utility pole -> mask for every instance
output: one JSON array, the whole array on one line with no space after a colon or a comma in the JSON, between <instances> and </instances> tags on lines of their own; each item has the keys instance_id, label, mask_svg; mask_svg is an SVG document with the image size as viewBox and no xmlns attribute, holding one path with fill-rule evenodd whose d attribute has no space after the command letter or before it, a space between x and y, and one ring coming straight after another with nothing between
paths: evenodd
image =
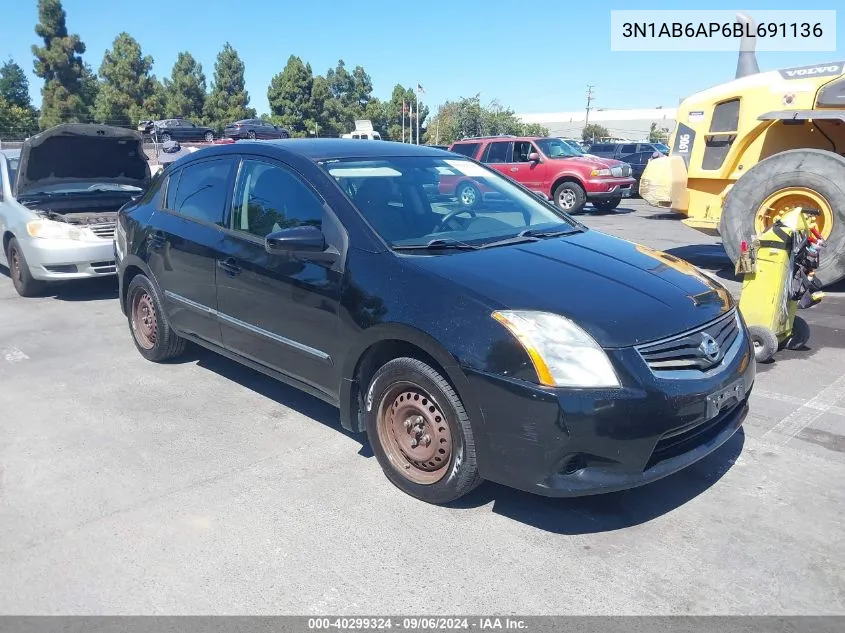
<instances>
[{"instance_id":1,"label":"utility pole","mask_svg":"<svg viewBox=\"0 0 845 633\"><path fill-rule=\"evenodd\" d=\"M589 123L589 116L591 108L591 103L593 100L593 91L594 85L588 85L587 89L588 88L586 96L587 98L586 110L585 121L585 128Z\"/></svg>"}]
</instances>

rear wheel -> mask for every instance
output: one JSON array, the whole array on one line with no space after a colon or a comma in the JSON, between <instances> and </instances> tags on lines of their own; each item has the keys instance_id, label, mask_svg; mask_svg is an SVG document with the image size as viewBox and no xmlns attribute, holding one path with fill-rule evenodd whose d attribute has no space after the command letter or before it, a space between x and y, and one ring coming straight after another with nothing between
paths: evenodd
<instances>
[{"instance_id":1,"label":"rear wheel","mask_svg":"<svg viewBox=\"0 0 845 633\"><path fill-rule=\"evenodd\" d=\"M172 138L171 134L167 132L164 132L160 135L160 139L162 143L166 143L172 140Z\"/></svg>"},{"instance_id":2,"label":"rear wheel","mask_svg":"<svg viewBox=\"0 0 845 633\"><path fill-rule=\"evenodd\" d=\"M214 141L214 137L212 132L210 131L206 132L204 137L206 142L210 143Z\"/></svg>"},{"instance_id":3,"label":"rear wheel","mask_svg":"<svg viewBox=\"0 0 845 633\"><path fill-rule=\"evenodd\" d=\"M247 135L250 140L254 140L256 139L256 135L255 131L251 130L249 131L248 131Z\"/></svg>"},{"instance_id":4,"label":"rear wheel","mask_svg":"<svg viewBox=\"0 0 845 633\"><path fill-rule=\"evenodd\" d=\"M388 362L375 373L368 387L364 413L367 433L375 455L389 480L404 492L423 501L438 504L450 502L468 493L481 482L478 472L473 435L465 409L459 397L448 382L439 372L420 360L402 357Z\"/></svg>"},{"instance_id":5,"label":"rear wheel","mask_svg":"<svg viewBox=\"0 0 845 633\"><path fill-rule=\"evenodd\" d=\"M136 347L143 357L151 361L160 362L179 356L184 350L186 341L175 333L166 320L158 292L150 280L145 276L139 274L132 279L127 290L127 312L129 324Z\"/></svg>"},{"instance_id":6,"label":"rear wheel","mask_svg":"<svg viewBox=\"0 0 845 633\"><path fill-rule=\"evenodd\" d=\"M9 267L11 280L16 291L21 297L35 297L43 290L44 282L33 278L27 262L16 238L12 238L7 245L6 256Z\"/></svg>"},{"instance_id":7,"label":"rear wheel","mask_svg":"<svg viewBox=\"0 0 845 633\"><path fill-rule=\"evenodd\" d=\"M459 185L456 191L456 196L461 206L468 209L474 208L481 201L481 194L478 188L472 183L465 182Z\"/></svg>"},{"instance_id":8,"label":"rear wheel","mask_svg":"<svg viewBox=\"0 0 845 633\"><path fill-rule=\"evenodd\" d=\"M553 192L553 199L556 206L565 212L573 214L578 213L582 210L586 203L586 194L584 189L576 182L568 181L560 184Z\"/></svg>"},{"instance_id":9,"label":"rear wheel","mask_svg":"<svg viewBox=\"0 0 845 633\"><path fill-rule=\"evenodd\" d=\"M845 277L845 157L824 150L802 149L783 152L767 158L753 167L736 182L726 197L720 223L720 232L725 250L734 263L738 260L741 242L765 231L780 217L797 207L819 209L820 215L812 219L828 244L822 251L816 276L823 285L827 286Z\"/></svg>"},{"instance_id":10,"label":"rear wheel","mask_svg":"<svg viewBox=\"0 0 845 633\"><path fill-rule=\"evenodd\" d=\"M621 201L620 197L619 198L611 199L596 200L592 202L593 206L598 213L606 213L612 211L618 207Z\"/></svg>"}]
</instances>

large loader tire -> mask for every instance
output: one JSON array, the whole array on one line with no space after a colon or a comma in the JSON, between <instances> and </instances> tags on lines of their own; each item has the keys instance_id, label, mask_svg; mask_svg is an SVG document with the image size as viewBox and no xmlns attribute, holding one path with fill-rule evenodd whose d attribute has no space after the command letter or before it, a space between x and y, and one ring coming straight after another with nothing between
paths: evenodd
<instances>
[{"instance_id":1,"label":"large loader tire","mask_svg":"<svg viewBox=\"0 0 845 633\"><path fill-rule=\"evenodd\" d=\"M772 156L758 163L739 178L726 197L720 223L720 233L725 250L732 261L736 262L739 256L741 242L761 233L769 227L778 214L798 206L821 209L821 215L816 220L819 229L827 241L826 248L822 249L817 277L825 287L845 277L845 158L828 151L813 149L788 150Z\"/></svg>"}]
</instances>

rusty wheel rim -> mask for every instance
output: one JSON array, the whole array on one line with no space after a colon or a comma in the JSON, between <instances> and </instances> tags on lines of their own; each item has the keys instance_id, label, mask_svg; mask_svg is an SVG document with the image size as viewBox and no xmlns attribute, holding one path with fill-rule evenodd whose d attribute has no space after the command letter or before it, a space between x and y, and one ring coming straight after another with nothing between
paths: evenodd
<instances>
[{"instance_id":1,"label":"rusty wheel rim","mask_svg":"<svg viewBox=\"0 0 845 633\"><path fill-rule=\"evenodd\" d=\"M133 333L138 343L145 349L152 349L155 345L157 337L157 319L154 306L152 299L148 293L143 291L139 291L133 296L132 307L132 325Z\"/></svg>"},{"instance_id":2,"label":"rusty wheel rim","mask_svg":"<svg viewBox=\"0 0 845 633\"><path fill-rule=\"evenodd\" d=\"M391 463L405 478L417 484L428 485L438 482L447 474L451 463L453 442L450 422L439 406L423 389L410 383L401 383L392 386L385 394L379 406L377 429L380 443Z\"/></svg>"}]
</instances>

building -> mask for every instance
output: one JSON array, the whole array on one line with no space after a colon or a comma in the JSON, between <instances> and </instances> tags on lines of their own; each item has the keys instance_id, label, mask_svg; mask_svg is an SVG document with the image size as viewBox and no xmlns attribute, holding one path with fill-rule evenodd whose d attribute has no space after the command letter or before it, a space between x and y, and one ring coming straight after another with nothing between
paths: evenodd
<instances>
[{"instance_id":1,"label":"building","mask_svg":"<svg viewBox=\"0 0 845 633\"><path fill-rule=\"evenodd\" d=\"M658 128L664 128L671 132L675 126L676 107L658 107L653 109L635 109L629 110L596 108L590 111L589 122L601 125L606 128L611 136L633 140L644 140L648 138L652 123L656 123ZM548 129L550 136L561 137L580 138L585 125L586 111L542 113L528 113L515 115L525 124L539 124Z\"/></svg>"}]
</instances>

